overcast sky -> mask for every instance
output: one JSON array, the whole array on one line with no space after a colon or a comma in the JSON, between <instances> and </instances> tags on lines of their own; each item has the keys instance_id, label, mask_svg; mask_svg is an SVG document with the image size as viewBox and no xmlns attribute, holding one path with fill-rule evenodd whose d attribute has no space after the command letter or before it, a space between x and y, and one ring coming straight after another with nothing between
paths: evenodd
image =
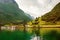
<instances>
[{"instance_id":1,"label":"overcast sky","mask_svg":"<svg viewBox=\"0 0 60 40\"><path fill-rule=\"evenodd\" d=\"M40 16L40 17L50 11L51 11L51 10L54 6L60 2L60 0L16 0L16 1L18 4L20 9L21 9L25 12L29 14L35 18Z\"/></svg>"}]
</instances>

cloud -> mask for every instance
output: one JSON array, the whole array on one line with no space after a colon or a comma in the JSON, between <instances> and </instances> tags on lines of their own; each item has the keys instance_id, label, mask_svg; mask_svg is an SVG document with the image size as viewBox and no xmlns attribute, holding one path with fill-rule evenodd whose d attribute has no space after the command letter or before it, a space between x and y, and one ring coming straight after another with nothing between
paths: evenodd
<instances>
[{"instance_id":1,"label":"cloud","mask_svg":"<svg viewBox=\"0 0 60 40\"><path fill-rule=\"evenodd\" d=\"M56 4L60 2L60 0L16 0L17 4L18 2L19 8L20 8L25 12L29 14L35 18L43 15L52 10L52 9Z\"/></svg>"}]
</instances>

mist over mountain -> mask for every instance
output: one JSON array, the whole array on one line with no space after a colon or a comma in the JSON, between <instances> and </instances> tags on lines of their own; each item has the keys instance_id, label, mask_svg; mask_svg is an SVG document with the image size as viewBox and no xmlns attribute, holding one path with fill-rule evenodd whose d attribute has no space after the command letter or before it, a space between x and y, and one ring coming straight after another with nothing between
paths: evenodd
<instances>
[{"instance_id":1,"label":"mist over mountain","mask_svg":"<svg viewBox=\"0 0 60 40\"><path fill-rule=\"evenodd\" d=\"M17 22L24 21L28 22L26 21L31 21L32 19L32 17L31 16L27 16L30 14L26 15L26 13L25 13L20 9L15 1L16 0L0 0L0 24L6 23L10 23Z\"/></svg>"},{"instance_id":2,"label":"mist over mountain","mask_svg":"<svg viewBox=\"0 0 60 40\"><path fill-rule=\"evenodd\" d=\"M60 2L60 0L16 0L17 4L18 2L19 8L20 8L25 12L29 14L35 18L38 17L40 17L47 13L51 11L55 6L56 5Z\"/></svg>"}]
</instances>

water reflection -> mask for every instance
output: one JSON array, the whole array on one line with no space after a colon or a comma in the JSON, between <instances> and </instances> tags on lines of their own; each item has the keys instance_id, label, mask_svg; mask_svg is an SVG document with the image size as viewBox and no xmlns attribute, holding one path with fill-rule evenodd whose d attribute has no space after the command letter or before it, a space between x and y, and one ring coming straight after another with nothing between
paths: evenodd
<instances>
[{"instance_id":1,"label":"water reflection","mask_svg":"<svg viewBox=\"0 0 60 40\"><path fill-rule=\"evenodd\" d=\"M31 39L32 40L41 40L43 39L39 36L33 35Z\"/></svg>"}]
</instances>

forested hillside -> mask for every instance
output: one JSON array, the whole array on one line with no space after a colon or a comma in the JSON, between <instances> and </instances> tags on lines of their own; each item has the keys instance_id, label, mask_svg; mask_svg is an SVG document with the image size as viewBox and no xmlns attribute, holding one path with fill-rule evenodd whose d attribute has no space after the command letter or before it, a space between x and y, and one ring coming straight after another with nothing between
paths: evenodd
<instances>
[{"instance_id":1,"label":"forested hillside","mask_svg":"<svg viewBox=\"0 0 60 40\"><path fill-rule=\"evenodd\" d=\"M54 23L58 21L60 22L60 3L58 4L48 13L47 13L41 17L42 20L48 22L53 22Z\"/></svg>"},{"instance_id":2,"label":"forested hillside","mask_svg":"<svg viewBox=\"0 0 60 40\"><path fill-rule=\"evenodd\" d=\"M22 22L20 21L24 22L22 21L27 22L32 20L32 17L28 14L24 13L21 9L20 10L16 2L14 1L16 0L0 0L0 24L13 23Z\"/></svg>"}]
</instances>

